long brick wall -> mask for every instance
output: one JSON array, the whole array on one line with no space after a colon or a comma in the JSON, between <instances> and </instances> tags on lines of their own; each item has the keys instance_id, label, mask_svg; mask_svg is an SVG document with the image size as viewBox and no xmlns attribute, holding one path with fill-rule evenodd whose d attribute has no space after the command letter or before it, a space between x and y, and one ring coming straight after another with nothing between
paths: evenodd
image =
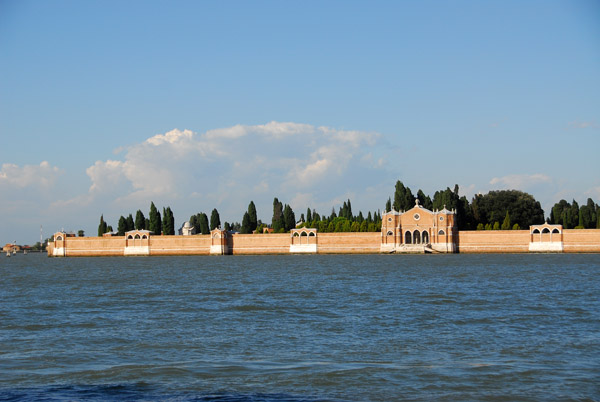
<instances>
[{"instance_id":1,"label":"long brick wall","mask_svg":"<svg viewBox=\"0 0 600 402\"><path fill-rule=\"evenodd\" d=\"M381 232L359 232L357 233L321 233L317 234L318 253L323 254L332 254L373 253L379 253L381 245Z\"/></svg>"},{"instance_id":2,"label":"long brick wall","mask_svg":"<svg viewBox=\"0 0 600 402\"><path fill-rule=\"evenodd\" d=\"M494 231L458 231L458 253L523 253L529 251L530 234L528 230L498 230Z\"/></svg>"},{"instance_id":3,"label":"long brick wall","mask_svg":"<svg viewBox=\"0 0 600 402\"><path fill-rule=\"evenodd\" d=\"M564 252L573 253L583 253L600 252L600 229L565 229L563 232L563 240Z\"/></svg>"},{"instance_id":4,"label":"long brick wall","mask_svg":"<svg viewBox=\"0 0 600 402\"><path fill-rule=\"evenodd\" d=\"M530 253L529 247L531 239L544 241L549 240L532 234L527 230L501 231L459 231L457 240L459 253ZM377 232L358 233L318 233L316 239L316 253L324 254L381 253L381 233ZM260 234L254 235L234 234L227 238L228 254L288 254L297 250L290 248L292 237L288 232L284 234ZM49 243L48 254L64 256L123 256L125 252L125 238L121 236L112 237L66 237L62 254L54 254L54 243ZM151 235L147 255L209 255L211 247L211 235L177 236L157 236ZM586 229L582 230L568 229L562 232L563 248L564 253L600 253L600 229ZM305 236L301 241L307 241ZM554 238L561 240L559 236Z\"/></svg>"}]
</instances>

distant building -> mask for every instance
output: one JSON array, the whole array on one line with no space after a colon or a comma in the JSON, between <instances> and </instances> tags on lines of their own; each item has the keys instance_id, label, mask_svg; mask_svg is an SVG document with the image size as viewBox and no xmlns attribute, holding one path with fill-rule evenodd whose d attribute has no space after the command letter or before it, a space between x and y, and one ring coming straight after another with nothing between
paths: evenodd
<instances>
[{"instance_id":1,"label":"distant building","mask_svg":"<svg viewBox=\"0 0 600 402\"><path fill-rule=\"evenodd\" d=\"M196 230L194 226L193 227L189 221L186 221L179 230L179 235L188 236L196 234Z\"/></svg>"}]
</instances>

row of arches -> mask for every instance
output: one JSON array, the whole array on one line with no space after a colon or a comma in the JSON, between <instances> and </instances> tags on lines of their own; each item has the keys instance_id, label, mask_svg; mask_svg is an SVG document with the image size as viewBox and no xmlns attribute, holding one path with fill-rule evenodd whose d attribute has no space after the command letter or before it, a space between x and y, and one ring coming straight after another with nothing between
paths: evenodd
<instances>
[{"instance_id":1,"label":"row of arches","mask_svg":"<svg viewBox=\"0 0 600 402\"><path fill-rule=\"evenodd\" d=\"M424 230L423 231L415 230L412 232L407 230L404 234L404 244L429 244L430 240L428 231ZM444 230L439 230L438 235L442 236L446 235ZM388 230L387 235L389 236L393 236L393 232Z\"/></svg>"},{"instance_id":2,"label":"row of arches","mask_svg":"<svg viewBox=\"0 0 600 402\"><path fill-rule=\"evenodd\" d=\"M306 231L300 231L302 232L297 232L293 233L292 238L292 245L309 244L314 244L316 241L316 233L313 231L308 232Z\"/></svg>"},{"instance_id":3,"label":"row of arches","mask_svg":"<svg viewBox=\"0 0 600 402\"><path fill-rule=\"evenodd\" d=\"M547 228L543 228L541 232L542 234L547 233L554 233L558 234L561 232L556 228L554 228L551 232L550 229L546 227ZM532 233L535 234L539 234L540 232L541 231L537 228L535 229L534 229Z\"/></svg>"}]
</instances>

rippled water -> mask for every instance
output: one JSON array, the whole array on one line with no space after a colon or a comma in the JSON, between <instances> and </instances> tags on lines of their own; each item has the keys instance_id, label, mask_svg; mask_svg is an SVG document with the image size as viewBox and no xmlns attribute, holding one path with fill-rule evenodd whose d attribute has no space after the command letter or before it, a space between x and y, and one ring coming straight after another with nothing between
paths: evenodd
<instances>
[{"instance_id":1,"label":"rippled water","mask_svg":"<svg viewBox=\"0 0 600 402\"><path fill-rule=\"evenodd\" d=\"M0 259L0 399L96 400L299 401L482 400L600 400L600 255L467 255L255 256L50 259L40 255L32 254Z\"/></svg>"}]
</instances>

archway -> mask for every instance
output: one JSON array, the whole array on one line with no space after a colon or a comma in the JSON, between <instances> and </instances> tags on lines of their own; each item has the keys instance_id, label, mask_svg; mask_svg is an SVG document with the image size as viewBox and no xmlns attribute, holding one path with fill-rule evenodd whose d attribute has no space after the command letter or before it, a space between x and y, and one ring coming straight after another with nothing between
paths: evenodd
<instances>
[{"instance_id":1,"label":"archway","mask_svg":"<svg viewBox=\"0 0 600 402\"><path fill-rule=\"evenodd\" d=\"M422 234L423 245L424 244L428 244L429 242L429 236L427 231L423 231Z\"/></svg>"},{"instance_id":2,"label":"archway","mask_svg":"<svg viewBox=\"0 0 600 402\"><path fill-rule=\"evenodd\" d=\"M411 232L407 231L405 234L405 239L404 243L407 244L411 244L412 242L411 238L412 240Z\"/></svg>"},{"instance_id":3,"label":"archway","mask_svg":"<svg viewBox=\"0 0 600 402\"><path fill-rule=\"evenodd\" d=\"M416 229L413 233L413 244L421 244L421 236L419 231L417 230Z\"/></svg>"}]
</instances>

